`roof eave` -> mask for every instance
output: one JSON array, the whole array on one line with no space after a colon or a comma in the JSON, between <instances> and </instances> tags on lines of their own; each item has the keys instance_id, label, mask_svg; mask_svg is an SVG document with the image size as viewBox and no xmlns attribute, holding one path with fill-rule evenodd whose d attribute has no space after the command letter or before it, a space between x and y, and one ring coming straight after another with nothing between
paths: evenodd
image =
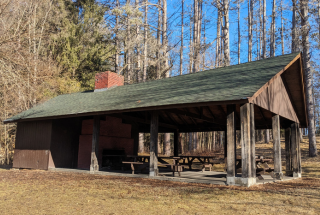
<instances>
[{"instance_id":1,"label":"roof eave","mask_svg":"<svg viewBox=\"0 0 320 215\"><path fill-rule=\"evenodd\" d=\"M26 118L22 119L22 118L14 120L15 119L10 119L10 118L3 121L4 124L19 122L33 121L42 120L47 120L58 119L67 118L82 117L87 116L102 115L106 115L110 114L127 112L144 111L161 110L178 108L191 107L207 106L212 105L216 105L237 104L241 104L248 103L250 98L251 97L244 97L238 100L216 101L207 102L193 103L178 104L170 105L157 106L147 107L128 109L117 110L107 111L89 112L83 113L77 113L65 115L61 115L45 117L30 118Z\"/></svg>"}]
</instances>

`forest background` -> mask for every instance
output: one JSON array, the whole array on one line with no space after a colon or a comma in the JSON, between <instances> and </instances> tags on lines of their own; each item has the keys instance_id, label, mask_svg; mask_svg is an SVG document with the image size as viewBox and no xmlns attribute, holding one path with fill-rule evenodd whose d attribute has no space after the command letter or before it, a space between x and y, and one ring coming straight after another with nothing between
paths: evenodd
<instances>
[{"instance_id":1,"label":"forest background","mask_svg":"<svg viewBox=\"0 0 320 215\"><path fill-rule=\"evenodd\" d=\"M0 163L11 163L14 146L16 125L12 124L3 124L2 120L21 112L60 94L94 89L94 75L98 72L110 70L125 76L125 84L130 84L202 71L261 59L303 50L303 56L306 82L309 123L309 130L303 130L304 134L309 136L309 156L317 156L315 134L320 132L319 125L320 112L319 101L319 86L320 11L320 0L200 0L99 0L1 0L0 5L0 130ZM195 151L200 144L197 143L199 136L216 140L220 134L208 133L184 135L185 144ZM165 153L170 153L170 134L162 134L161 138ZM269 131L262 131L258 138L263 142L269 142Z\"/></svg>"}]
</instances>

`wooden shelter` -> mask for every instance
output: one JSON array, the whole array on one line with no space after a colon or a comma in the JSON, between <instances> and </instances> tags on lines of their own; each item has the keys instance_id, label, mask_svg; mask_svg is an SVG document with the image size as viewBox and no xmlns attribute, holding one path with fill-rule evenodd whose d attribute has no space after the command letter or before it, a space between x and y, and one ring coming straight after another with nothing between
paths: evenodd
<instances>
[{"instance_id":1,"label":"wooden shelter","mask_svg":"<svg viewBox=\"0 0 320 215\"><path fill-rule=\"evenodd\" d=\"M127 127L121 124L130 125L130 131L118 135L114 142L120 141L120 138L127 138L133 143L126 146L132 148L132 153L137 155L139 136L139 132L150 132L150 161L149 176L158 176L157 157L158 132L174 132L174 155L178 155L178 132L226 131L227 183L231 185L237 184L249 186L256 182L255 150L255 129L273 129L275 175L277 179L282 179L280 135L280 127L286 130L286 174L295 177L301 177L301 160L299 140L299 127L307 127L307 118L303 71L301 53L295 53L267 59L179 76L137 84L118 86L123 84L123 79L114 73L108 72L104 74L107 81L104 85L99 82L103 75L96 76L96 87L98 81L100 87L94 91L83 92L58 96L46 102L21 113L4 121L6 123L18 122L13 166L17 168L33 168L48 169L51 164L55 167L76 168L81 160L79 139L84 131L84 122L91 123L92 132L88 134L92 139L90 147L90 168L92 172L99 170L99 144L103 135L101 125L106 126L113 120L121 119L114 126ZM242 173L240 178L236 176L236 130L241 130L241 153ZM109 132L110 137L117 132Z\"/></svg>"}]
</instances>

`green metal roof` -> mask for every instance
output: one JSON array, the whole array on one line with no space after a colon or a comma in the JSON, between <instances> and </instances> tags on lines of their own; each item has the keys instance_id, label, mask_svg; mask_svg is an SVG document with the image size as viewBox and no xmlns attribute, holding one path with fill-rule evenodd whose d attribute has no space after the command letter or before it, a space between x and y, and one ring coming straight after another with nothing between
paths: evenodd
<instances>
[{"instance_id":1,"label":"green metal roof","mask_svg":"<svg viewBox=\"0 0 320 215\"><path fill-rule=\"evenodd\" d=\"M285 55L266 59L247 63L209 70L191 74L184 75L142 83L116 87L100 92L83 92L61 95L47 101L8 119L4 122L9 122L27 119L62 116L87 113L106 111L126 110L147 107L151 107L168 105L185 104L205 102L238 100L250 97L257 91L275 75L291 62L299 53Z\"/></svg>"}]
</instances>

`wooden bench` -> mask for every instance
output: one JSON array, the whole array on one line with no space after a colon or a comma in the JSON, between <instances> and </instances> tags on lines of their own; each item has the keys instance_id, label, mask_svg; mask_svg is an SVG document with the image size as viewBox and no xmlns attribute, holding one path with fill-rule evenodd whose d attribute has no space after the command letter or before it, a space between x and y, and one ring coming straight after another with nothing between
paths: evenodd
<instances>
[{"instance_id":1,"label":"wooden bench","mask_svg":"<svg viewBox=\"0 0 320 215\"><path fill-rule=\"evenodd\" d=\"M150 163L138 162L132 161L134 162L126 161L121 162L124 164L130 164L132 172L132 174L135 174L135 165L139 165L139 168L136 169L139 170L141 173L147 166L148 168L149 164Z\"/></svg>"}]
</instances>

